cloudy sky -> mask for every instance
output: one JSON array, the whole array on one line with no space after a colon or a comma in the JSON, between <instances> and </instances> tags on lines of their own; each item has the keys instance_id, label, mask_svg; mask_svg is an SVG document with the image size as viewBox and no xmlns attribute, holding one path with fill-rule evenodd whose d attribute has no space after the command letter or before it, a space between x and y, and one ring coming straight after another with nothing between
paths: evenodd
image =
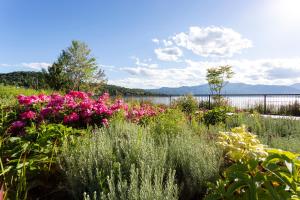
<instances>
[{"instance_id":1,"label":"cloudy sky","mask_svg":"<svg viewBox=\"0 0 300 200\"><path fill-rule=\"evenodd\" d=\"M0 73L23 70L30 71L45 68L55 61L61 50L67 47L74 39L86 42L90 47L99 64L106 71L109 83L132 88L156 88L164 86L176 87L186 85L197 85L205 83L206 68L229 64L236 73L231 82L242 82L250 84L279 84L286 85L300 82L300 0L253 0L249 1L239 0L135 0L126 1L78 0L50 0L46 1L36 0L0 0Z\"/></svg>"}]
</instances>

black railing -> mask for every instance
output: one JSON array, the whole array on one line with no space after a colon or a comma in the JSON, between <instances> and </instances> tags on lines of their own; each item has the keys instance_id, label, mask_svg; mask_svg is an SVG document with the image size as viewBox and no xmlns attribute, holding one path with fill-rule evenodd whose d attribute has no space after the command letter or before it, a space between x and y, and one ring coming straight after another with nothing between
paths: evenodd
<instances>
[{"instance_id":1,"label":"black railing","mask_svg":"<svg viewBox=\"0 0 300 200\"><path fill-rule=\"evenodd\" d=\"M238 109L254 109L262 113L269 114L277 114L296 115L300 115L300 94L223 94L222 97L227 103L229 105ZM182 96L180 95L170 95L168 96L124 96L124 99L128 101L150 101L154 103L160 104L171 105L173 101ZM193 95L198 101L200 106L205 106L208 108L212 108L214 104L214 95L206 94L199 95Z\"/></svg>"}]
</instances>

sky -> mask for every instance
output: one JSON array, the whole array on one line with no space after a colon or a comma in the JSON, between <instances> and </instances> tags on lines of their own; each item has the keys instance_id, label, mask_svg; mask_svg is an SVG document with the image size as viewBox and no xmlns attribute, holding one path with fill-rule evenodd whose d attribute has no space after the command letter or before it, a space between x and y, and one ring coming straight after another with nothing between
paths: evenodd
<instances>
[{"instance_id":1,"label":"sky","mask_svg":"<svg viewBox=\"0 0 300 200\"><path fill-rule=\"evenodd\" d=\"M183 0L121 0L115 1L93 0L0 0L0 73L16 71L38 71L51 65L57 58L63 49L67 48L73 39L85 42L92 50L92 54L97 60L98 65L105 71L109 83L131 88L150 88L188 86L197 85L206 83L205 75L208 68L224 65L231 65L235 74L230 82L240 82L250 84L273 84L288 85L300 82L300 6L300 0Z\"/></svg>"}]
</instances>

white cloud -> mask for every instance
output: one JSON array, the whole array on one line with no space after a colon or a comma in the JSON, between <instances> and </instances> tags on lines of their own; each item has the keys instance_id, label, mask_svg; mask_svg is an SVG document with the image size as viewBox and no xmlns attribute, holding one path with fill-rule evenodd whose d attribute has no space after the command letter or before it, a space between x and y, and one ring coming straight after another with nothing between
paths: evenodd
<instances>
[{"instance_id":1,"label":"white cloud","mask_svg":"<svg viewBox=\"0 0 300 200\"><path fill-rule=\"evenodd\" d=\"M203 28L195 26L190 27L188 32L183 32L179 33L172 37L172 38L176 45L180 46L192 51L195 54L205 57L212 56L227 57L231 57L233 54L238 53L243 49L252 47L252 42L249 40L242 37L241 34L229 28L219 27L212 26Z\"/></svg>"},{"instance_id":2,"label":"white cloud","mask_svg":"<svg viewBox=\"0 0 300 200\"><path fill-rule=\"evenodd\" d=\"M165 47L168 47L173 45L173 42L170 40L163 40L163 43Z\"/></svg>"},{"instance_id":3,"label":"white cloud","mask_svg":"<svg viewBox=\"0 0 300 200\"><path fill-rule=\"evenodd\" d=\"M155 38L153 38L152 41L153 42L157 44L159 44L160 43L159 39Z\"/></svg>"},{"instance_id":4,"label":"white cloud","mask_svg":"<svg viewBox=\"0 0 300 200\"><path fill-rule=\"evenodd\" d=\"M296 58L294 59L270 59L248 60L244 59L238 60L224 60L212 62L187 60L182 64L182 67L160 68L153 68L138 66L140 67L133 67L121 68L120 70L127 72L130 76L126 78L117 80L109 80L110 83L127 87L136 88L157 88L166 86L171 87L187 86L198 85L206 83L206 70L211 67L223 65L231 65L235 74L231 81L232 82L241 82L249 84L272 84L287 85L295 83L300 83L300 59Z\"/></svg>"},{"instance_id":5,"label":"white cloud","mask_svg":"<svg viewBox=\"0 0 300 200\"><path fill-rule=\"evenodd\" d=\"M155 53L158 59L164 61L178 61L179 57L181 57L183 53L182 53L181 49L180 49L177 47L168 47L164 48L158 48L154 50Z\"/></svg>"},{"instance_id":6,"label":"white cloud","mask_svg":"<svg viewBox=\"0 0 300 200\"><path fill-rule=\"evenodd\" d=\"M36 70L40 70L44 68L45 69L52 64L44 62L33 62L31 63L21 63L21 66L31 68Z\"/></svg>"},{"instance_id":7,"label":"white cloud","mask_svg":"<svg viewBox=\"0 0 300 200\"><path fill-rule=\"evenodd\" d=\"M27 63L23 62L25 63L13 64L0 64L0 67L7 68L12 68L12 69L16 68L20 69L18 68L22 67L26 68L24 70L29 69L27 68L35 70L40 70L44 68L45 69L52 64L44 62L35 62Z\"/></svg>"},{"instance_id":8,"label":"white cloud","mask_svg":"<svg viewBox=\"0 0 300 200\"><path fill-rule=\"evenodd\" d=\"M10 67L11 65L3 63L4 64L0 64L0 67Z\"/></svg>"}]
</instances>

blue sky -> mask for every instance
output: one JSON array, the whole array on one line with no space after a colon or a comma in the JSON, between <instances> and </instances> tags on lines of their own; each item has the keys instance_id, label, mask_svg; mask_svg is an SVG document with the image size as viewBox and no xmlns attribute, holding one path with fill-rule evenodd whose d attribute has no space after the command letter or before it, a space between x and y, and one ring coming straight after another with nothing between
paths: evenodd
<instances>
[{"instance_id":1,"label":"blue sky","mask_svg":"<svg viewBox=\"0 0 300 200\"><path fill-rule=\"evenodd\" d=\"M232 80L234 82L243 82L253 84L289 84L300 82L300 21L300 0L253 0L249 1L237 0L156 0L102 1L50 0L46 1L34 0L0 0L0 72L5 72L25 70L38 70L53 63L62 49L66 48L74 39L86 42L90 47L99 64L105 70L109 83L127 87L152 88L168 86L196 85L205 83L206 68L226 64L232 65L236 74Z\"/></svg>"}]
</instances>

